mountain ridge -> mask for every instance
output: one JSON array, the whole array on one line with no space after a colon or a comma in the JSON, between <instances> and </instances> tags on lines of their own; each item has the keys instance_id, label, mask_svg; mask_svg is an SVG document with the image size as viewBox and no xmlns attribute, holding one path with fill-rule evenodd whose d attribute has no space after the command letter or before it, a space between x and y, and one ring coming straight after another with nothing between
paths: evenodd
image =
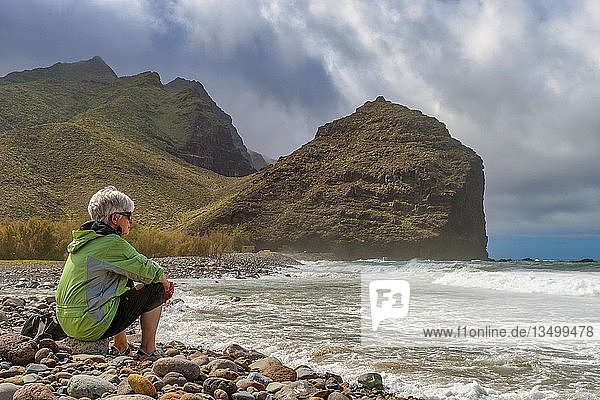
<instances>
[{"instance_id":1,"label":"mountain ridge","mask_svg":"<svg viewBox=\"0 0 600 400\"><path fill-rule=\"evenodd\" d=\"M85 218L86 202L99 186L114 184L138 199L142 212L137 220L154 226L164 216L167 220L166 227L178 225L181 213L200 207L238 187L243 180L226 177L246 175L254 171L246 155L232 145L222 155L216 147L205 151L214 162L209 165L197 163L182 154L187 143L201 137L207 142L219 142L221 136L232 143L230 126L214 109L215 105L196 95L166 91L157 72L144 72L136 75L111 79L90 79L84 74L104 63L99 57L79 63L59 63L46 69L38 69L7 75L0 86L0 152L4 155L0 167L0 181L6 189L0 193L0 218L28 218L34 216L54 218ZM197 118L203 118L204 131L195 130ZM216 173L202 166L215 167ZM225 167L219 170L219 163Z\"/></svg>"},{"instance_id":2,"label":"mountain ridge","mask_svg":"<svg viewBox=\"0 0 600 400\"><path fill-rule=\"evenodd\" d=\"M482 160L475 152L450 136L444 124L434 118L378 97L375 101L368 101L352 114L321 126L314 139L275 164L254 174L246 187L216 207L212 203L209 209L201 210L190 220L189 229L202 231L214 227L239 225L251 232L259 246L293 251L330 252L349 258L377 257L455 259L487 259L483 197L484 181Z\"/></svg>"},{"instance_id":3,"label":"mountain ridge","mask_svg":"<svg viewBox=\"0 0 600 400\"><path fill-rule=\"evenodd\" d=\"M41 67L29 70L19 71L12 72L0 78L0 84L4 83L6 84L11 83L24 82L41 79L85 80L96 81L109 81L117 78L116 74L100 56L95 56L90 59L69 63L58 62L49 67Z\"/></svg>"},{"instance_id":4,"label":"mountain ridge","mask_svg":"<svg viewBox=\"0 0 600 400\"><path fill-rule=\"evenodd\" d=\"M320 126L313 140L269 167L266 158L247 149L228 115L213 101L200 82L176 78L164 85L156 72L148 71L133 76L117 77L100 57L77 63L58 63L51 67L9 74L0 79L0 151L5 157L0 166L0 219L36 217L84 219L88 197L101 187L112 183L132 196L136 202L136 220L142 224L202 233L212 229L240 228L252 234L257 247L294 251L331 252L347 258L373 257L455 259L487 259L483 203L484 179L482 158L452 137L443 123L416 110L378 98L359 107L352 114Z\"/></svg>"}]
</instances>

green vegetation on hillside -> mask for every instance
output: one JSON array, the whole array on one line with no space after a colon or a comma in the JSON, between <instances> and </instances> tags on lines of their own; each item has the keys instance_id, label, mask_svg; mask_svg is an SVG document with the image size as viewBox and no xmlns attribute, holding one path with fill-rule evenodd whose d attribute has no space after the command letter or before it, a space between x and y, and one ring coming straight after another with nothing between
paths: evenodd
<instances>
[{"instance_id":1,"label":"green vegetation on hillside","mask_svg":"<svg viewBox=\"0 0 600 400\"><path fill-rule=\"evenodd\" d=\"M213 230L201 235L191 235L175 229L164 230L147 227L134 226L130 234L126 238L138 251L149 257L184 256L202 256L217 255L234 251L240 251L241 247L251 243L250 234L239 228L235 228L228 230ZM72 239L71 231L79 225L73 221L54 221L37 217L26 221L12 220L0 221L0 260L23 260L27 259L48 260L63 260L67 258L66 246Z\"/></svg>"},{"instance_id":2,"label":"green vegetation on hillside","mask_svg":"<svg viewBox=\"0 0 600 400\"><path fill-rule=\"evenodd\" d=\"M37 216L54 219L62 218L85 219L87 201L94 192L107 185L114 185L129 194L137 203L136 218L140 223L165 229L180 227L186 212L200 208L224 196L230 196L245 179L226 177L193 164L182 150L195 134L210 136L219 133L223 123L212 108L211 99L197 97L190 91L166 91L156 73L144 73L136 76L95 81L57 77L37 71L32 78L25 73L19 75L16 83L0 83L0 153L4 156L0 168L0 180L4 189L0 194L0 218L26 219ZM199 118L203 121L203 132L194 132Z\"/></svg>"},{"instance_id":3,"label":"green vegetation on hillside","mask_svg":"<svg viewBox=\"0 0 600 400\"><path fill-rule=\"evenodd\" d=\"M314 140L251 177L247 185L228 198L202 208L189 221L189 230L200 232L216 227L238 225L251 232L257 245L261 247L335 253L349 257L393 256L398 257L486 258L485 219L483 213L483 165L476 153L451 137L445 126L436 119L381 98L360 107L353 114L320 127Z\"/></svg>"}]
</instances>

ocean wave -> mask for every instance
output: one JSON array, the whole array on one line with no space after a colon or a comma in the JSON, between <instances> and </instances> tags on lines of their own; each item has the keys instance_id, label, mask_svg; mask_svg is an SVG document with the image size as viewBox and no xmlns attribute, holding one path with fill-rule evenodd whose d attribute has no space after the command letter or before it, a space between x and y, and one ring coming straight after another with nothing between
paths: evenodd
<instances>
[{"instance_id":1,"label":"ocean wave","mask_svg":"<svg viewBox=\"0 0 600 400\"><path fill-rule=\"evenodd\" d=\"M570 296L600 297L600 275L593 273L575 273L536 271L497 271L491 272L479 270L461 268L446 273L432 282L439 285L486 289L506 292L527 293L537 293Z\"/></svg>"}]
</instances>

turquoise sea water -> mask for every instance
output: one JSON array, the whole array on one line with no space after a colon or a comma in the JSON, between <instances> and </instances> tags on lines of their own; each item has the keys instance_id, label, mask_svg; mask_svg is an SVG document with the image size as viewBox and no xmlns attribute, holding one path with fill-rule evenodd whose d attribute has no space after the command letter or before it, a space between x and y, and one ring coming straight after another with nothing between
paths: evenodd
<instances>
[{"instance_id":1,"label":"turquoise sea water","mask_svg":"<svg viewBox=\"0 0 600 400\"><path fill-rule=\"evenodd\" d=\"M184 301L166 309L159 329L160 340L176 339L217 349L236 343L276 356L292 367L306 363L319 371L328 370L342 375L351 381L363 372L378 371L383 375L385 384L398 394L437 399L541 399L549 398L600 399L600 265L557 262L516 262L510 263L359 260L352 262L307 262L282 274L245 280L225 279L177 280L176 297ZM410 283L410 306L406 318L384 320L377 331L372 330L370 305L368 299L368 282L376 279L401 279ZM425 336L424 329L442 328L484 333L486 327L510 331L516 328L540 331L560 328L561 338L555 336L509 338L487 337L461 337L433 338Z\"/></svg>"}]
</instances>

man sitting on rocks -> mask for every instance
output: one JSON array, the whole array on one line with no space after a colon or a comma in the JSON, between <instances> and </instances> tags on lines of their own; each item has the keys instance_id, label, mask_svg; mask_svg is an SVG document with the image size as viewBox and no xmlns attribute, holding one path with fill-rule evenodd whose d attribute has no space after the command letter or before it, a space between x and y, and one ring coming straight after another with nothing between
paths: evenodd
<instances>
[{"instance_id":1,"label":"man sitting on rocks","mask_svg":"<svg viewBox=\"0 0 600 400\"><path fill-rule=\"evenodd\" d=\"M156 356L155 338L163 304L173 295L173 284L166 277L162 267L138 252L122 237L129 233L133 220L134 203L129 197L112 186L108 186L94 194L89 202L88 211L92 220L85 223L77 230L73 231L73 240L68 246L68 256L57 288L56 299L57 306L56 311L57 317L66 334L76 339L84 341L94 341L114 336L114 347L119 352L124 353L129 350L125 331L139 316L142 333L142 341L139 351L141 355ZM134 286L134 281L145 284Z\"/></svg>"}]
</instances>

